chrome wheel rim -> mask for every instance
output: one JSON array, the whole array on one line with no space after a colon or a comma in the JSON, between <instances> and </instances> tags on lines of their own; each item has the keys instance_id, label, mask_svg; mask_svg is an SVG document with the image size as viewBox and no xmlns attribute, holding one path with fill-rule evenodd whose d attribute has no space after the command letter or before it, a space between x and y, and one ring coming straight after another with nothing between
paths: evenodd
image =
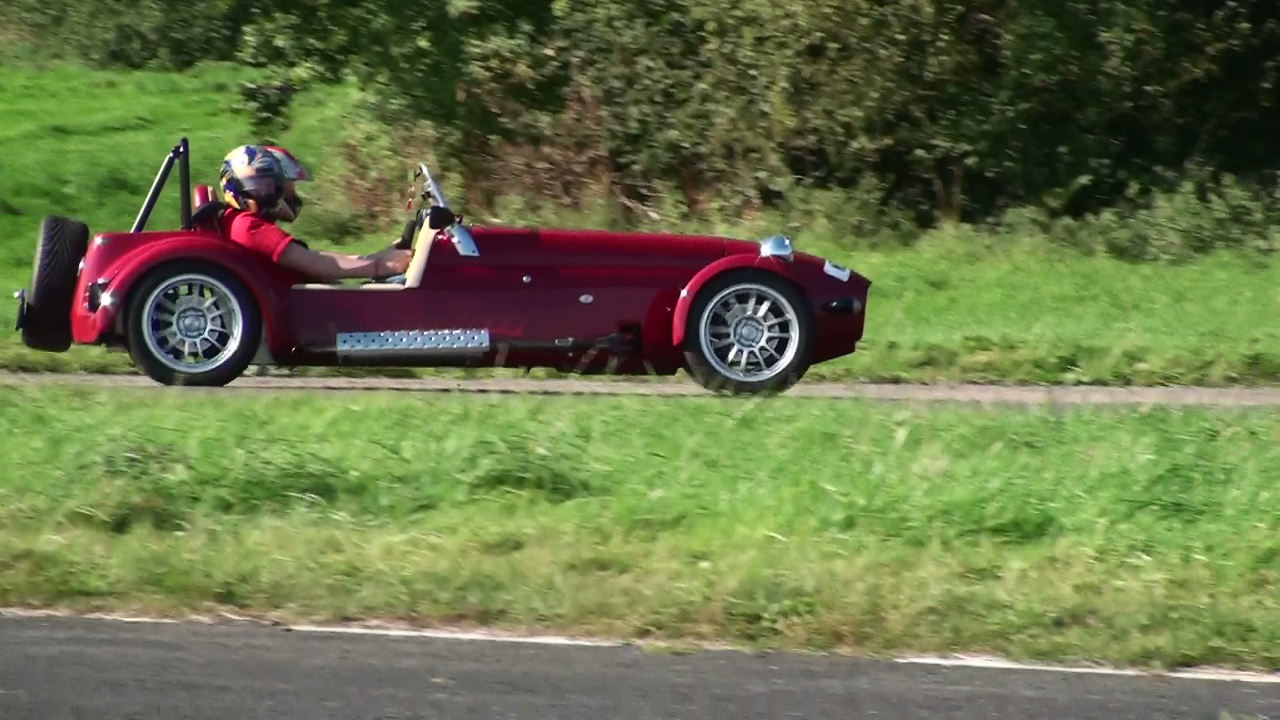
<instances>
[{"instance_id":1,"label":"chrome wheel rim","mask_svg":"<svg viewBox=\"0 0 1280 720\"><path fill-rule=\"evenodd\" d=\"M229 289L219 281L205 275L187 274L170 279L151 292L144 302L143 331L148 349L161 362L175 371L192 374L210 371L225 363L239 348L243 335L243 319L239 304Z\"/></svg>"},{"instance_id":2,"label":"chrome wheel rim","mask_svg":"<svg viewBox=\"0 0 1280 720\"><path fill-rule=\"evenodd\" d=\"M726 288L712 298L703 311L699 325L701 346L704 356L719 373L733 380L744 382L760 382L773 378L789 366L796 355L801 340L798 315L786 298L768 286L752 283L743 283Z\"/></svg>"}]
</instances>

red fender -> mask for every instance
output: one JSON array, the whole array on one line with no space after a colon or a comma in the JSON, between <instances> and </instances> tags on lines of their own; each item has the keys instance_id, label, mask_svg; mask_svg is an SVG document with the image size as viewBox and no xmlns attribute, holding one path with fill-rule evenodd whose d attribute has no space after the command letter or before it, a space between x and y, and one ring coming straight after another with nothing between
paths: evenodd
<instances>
[{"instance_id":1,"label":"red fender","mask_svg":"<svg viewBox=\"0 0 1280 720\"><path fill-rule=\"evenodd\" d=\"M161 264L177 261L203 261L225 269L243 282L254 297L262 314L264 336L273 354L278 357L286 353L291 342L284 331L287 327L285 312L288 288L300 277L255 253L211 234L199 233L175 233L164 240L151 242L132 249L98 275L108 280L107 290L115 301L110 304L103 304L95 313L84 306L73 311L73 333L77 343L96 343L116 328L117 321L135 284L146 274Z\"/></svg>"},{"instance_id":2,"label":"red fender","mask_svg":"<svg viewBox=\"0 0 1280 720\"><path fill-rule=\"evenodd\" d=\"M681 347L685 337L689 312L692 303L703 286L713 278L727 271L744 268L755 268L773 272L793 282L798 282L792 264L776 257L742 253L727 256L707 265L691 278L681 291L673 313L672 342L675 347Z\"/></svg>"}]
</instances>

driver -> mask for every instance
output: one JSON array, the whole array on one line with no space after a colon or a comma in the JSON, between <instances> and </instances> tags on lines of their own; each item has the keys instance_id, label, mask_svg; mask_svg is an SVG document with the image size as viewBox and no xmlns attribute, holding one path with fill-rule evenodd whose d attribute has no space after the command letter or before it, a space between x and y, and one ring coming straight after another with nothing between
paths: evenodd
<instances>
[{"instance_id":1,"label":"driver","mask_svg":"<svg viewBox=\"0 0 1280 720\"><path fill-rule=\"evenodd\" d=\"M324 251L315 251L280 228L276 223L296 220L304 203L295 190L295 183L311 179L311 174L290 152L281 147L262 145L242 145L231 150L223 160L220 175L220 186L227 209L222 216L222 227L228 228L230 239L266 256L277 263L316 280L328 281L351 277L382 278L403 274L411 263L412 251L392 247L372 254L360 256Z\"/></svg>"}]
</instances>

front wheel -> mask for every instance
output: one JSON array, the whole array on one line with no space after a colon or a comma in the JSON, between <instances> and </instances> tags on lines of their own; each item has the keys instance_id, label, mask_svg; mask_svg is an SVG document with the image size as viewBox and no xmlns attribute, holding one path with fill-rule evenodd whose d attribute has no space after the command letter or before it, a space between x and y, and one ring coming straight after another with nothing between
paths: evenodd
<instances>
[{"instance_id":1,"label":"front wheel","mask_svg":"<svg viewBox=\"0 0 1280 720\"><path fill-rule=\"evenodd\" d=\"M690 309L690 327L683 344L687 370L696 380L709 389L737 394L764 394L784 391L802 378L810 364L813 328L812 314L804 296L784 279L772 273L756 270L732 271L715 278L700 291Z\"/></svg>"},{"instance_id":2,"label":"front wheel","mask_svg":"<svg viewBox=\"0 0 1280 720\"><path fill-rule=\"evenodd\" d=\"M227 270L203 263L173 263L158 268L147 275L132 292L128 309L127 342L133 361L155 381L169 385L221 386L238 377L248 366L256 352L261 336L261 318L255 301L245 285Z\"/></svg>"}]
</instances>

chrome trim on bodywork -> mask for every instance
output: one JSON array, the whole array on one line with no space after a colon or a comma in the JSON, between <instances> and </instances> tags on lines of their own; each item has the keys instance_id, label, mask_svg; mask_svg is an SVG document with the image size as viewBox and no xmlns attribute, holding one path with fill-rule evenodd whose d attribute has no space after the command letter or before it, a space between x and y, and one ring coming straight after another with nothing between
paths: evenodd
<instances>
[{"instance_id":1,"label":"chrome trim on bodywork","mask_svg":"<svg viewBox=\"0 0 1280 720\"><path fill-rule=\"evenodd\" d=\"M374 353L394 351L485 352L490 348L490 337L488 329L444 329L338 333L336 347L338 354L361 353Z\"/></svg>"},{"instance_id":2,"label":"chrome trim on bodywork","mask_svg":"<svg viewBox=\"0 0 1280 720\"><path fill-rule=\"evenodd\" d=\"M782 234L778 234L765 239L760 244L760 257L776 257L785 261L790 262L794 259L794 250L791 238Z\"/></svg>"}]
</instances>

